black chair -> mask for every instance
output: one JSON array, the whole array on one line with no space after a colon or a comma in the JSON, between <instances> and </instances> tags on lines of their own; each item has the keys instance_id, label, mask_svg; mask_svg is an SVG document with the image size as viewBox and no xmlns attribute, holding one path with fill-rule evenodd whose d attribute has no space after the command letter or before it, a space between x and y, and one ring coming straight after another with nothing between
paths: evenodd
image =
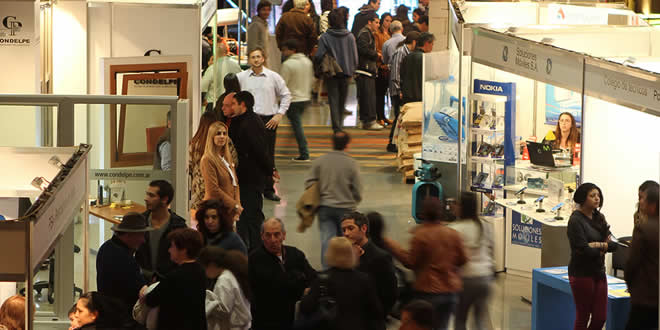
<instances>
[{"instance_id":1,"label":"black chair","mask_svg":"<svg viewBox=\"0 0 660 330\"><path fill-rule=\"evenodd\" d=\"M627 262L629 254L629 248L621 245L619 245L617 249L613 252L612 257L612 262L613 276L617 277L617 270L624 270L626 262ZM620 242L628 244L632 241L632 236L620 237L619 240Z\"/></svg>"},{"instance_id":2,"label":"black chair","mask_svg":"<svg viewBox=\"0 0 660 330\"><path fill-rule=\"evenodd\" d=\"M48 281L39 281L35 283L33 287L39 297L42 295L42 289L48 289L48 295L47 299L50 304L54 304L54 294L55 272L55 263L54 252L45 260L41 267L43 269L48 266L49 270ZM74 285L73 292L74 292L74 298L77 292L80 297L83 293L83 290ZM80 249L78 246L74 245L74 253L79 253ZM25 287L19 291L21 295L25 296Z\"/></svg>"}]
</instances>

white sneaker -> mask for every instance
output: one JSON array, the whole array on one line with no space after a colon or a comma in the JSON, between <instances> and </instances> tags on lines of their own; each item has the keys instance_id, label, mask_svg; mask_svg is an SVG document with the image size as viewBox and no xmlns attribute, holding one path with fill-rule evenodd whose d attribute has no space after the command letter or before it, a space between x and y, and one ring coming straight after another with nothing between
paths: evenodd
<instances>
[{"instance_id":1,"label":"white sneaker","mask_svg":"<svg viewBox=\"0 0 660 330\"><path fill-rule=\"evenodd\" d=\"M366 130L380 130L384 128L383 126L379 124L374 121L371 121L371 122L363 124L362 128Z\"/></svg>"}]
</instances>

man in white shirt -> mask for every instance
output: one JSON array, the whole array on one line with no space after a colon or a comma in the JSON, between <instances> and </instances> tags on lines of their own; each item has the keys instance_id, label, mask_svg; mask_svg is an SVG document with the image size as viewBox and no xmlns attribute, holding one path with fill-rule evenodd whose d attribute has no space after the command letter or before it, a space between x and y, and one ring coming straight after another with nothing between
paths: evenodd
<instances>
[{"instance_id":1,"label":"man in white shirt","mask_svg":"<svg viewBox=\"0 0 660 330\"><path fill-rule=\"evenodd\" d=\"M309 161L310 159L307 146L307 142L304 134L301 117L311 98L312 85L313 81L313 64L309 58L303 54L296 51L299 47L298 43L295 39L291 39L284 42L282 46L282 54L287 58L282 66L281 75L290 91L292 96L291 104L289 109L286 114L290 122L295 135L299 150L299 157L292 159L295 161Z\"/></svg>"},{"instance_id":2,"label":"man in white shirt","mask_svg":"<svg viewBox=\"0 0 660 330\"><path fill-rule=\"evenodd\" d=\"M217 47L217 60L212 64L208 68L203 75L201 83L201 91L206 94L207 107L208 107L207 111L211 111L215 108L215 103L221 95L225 92L224 83L224 77L230 73L238 73L242 71L238 63L227 55L228 52L227 45L223 43L219 43ZM213 77L215 71L216 73L216 77L217 85L213 83L215 82Z\"/></svg>"},{"instance_id":3,"label":"man in white shirt","mask_svg":"<svg viewBox=\"0 0 660 330\"><path fill-rule=\"evenodd\" d=\"M247 70L237 74L240 84L242 90L250 92L254 96L255 102L253 111L262 119L266 127L269 156L274 160L274 155L276 135L276 130L283 116L287 111L291 102L291 94L284 81L280 75L264 66L265 59L264 52L261 48L256 48L248 53L248 60L251 67ZM275 193L273 186L274 183L272 177L268 177L264 189L264 197L273 201L280 201L280 199ZM278 106L278 97L280 101Z\"/></svg>"}]
</instances>

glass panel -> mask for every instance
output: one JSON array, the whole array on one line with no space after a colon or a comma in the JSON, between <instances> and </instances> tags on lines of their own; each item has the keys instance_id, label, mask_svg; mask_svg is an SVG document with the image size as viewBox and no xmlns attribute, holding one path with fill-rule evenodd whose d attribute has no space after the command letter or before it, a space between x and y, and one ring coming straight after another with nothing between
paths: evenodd
<instances>
[{"instance_id":1,"label":"glass panel","mask_svg":"<svg viewBox=\"0 0 660 330\"><path fill-rule=\"evenodd\" d=\"M0 146L25 147L34 147L42 145L42 138L46 135L54 138L54 132L53 128L56 121L56 107L43 107L49 110L42 113L42 107L30 106L0 105Z\"/></svg>"}]
</instances>

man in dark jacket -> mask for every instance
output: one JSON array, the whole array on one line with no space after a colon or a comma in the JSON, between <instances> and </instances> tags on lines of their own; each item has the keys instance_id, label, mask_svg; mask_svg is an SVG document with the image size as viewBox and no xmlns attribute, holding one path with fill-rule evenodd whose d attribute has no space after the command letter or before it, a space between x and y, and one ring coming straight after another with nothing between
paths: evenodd
<instances>
[{"instance_id":1,"label":"man in dark jacket","mask_svg":"<svg viewBox=\"0 0 660 330\"><path fill-rule=\"evenodd\" d=\"M384 127L376 123L376 109L375 80L378 72L377 61L383 57L377 50L374 35L379 27L379 18L375 12L371 12L364 15L366 17L367 23L360 31L357 38L358 57L358 68L356 72L357 95L359 111L359 120L361 121L363 129L372 130L378 130Z\"/></svg>"},{"instance_id":2,"label":"man in dark jacket","mask_svg":"<svg viewBox=\"0 0 660 330\"><path fill-rule=\"evenodd\" d=\"M316 44L318 33L313 22L312 18L308 15L310 4L309 0L294 0L294 9L287 12L282 15L276 27L275 31L278 48L281 50L285 41L290 40L299 40L299 48L297 52L307 55L311 54L312 50Z\"/></svg>"},{"instance_id":3,"label":"man in dark jacket","mask_svg":"<svg viewBox=\"0 0 660 330\"><path fill-rule=\"evenodd\" d=\"M345 105L348 89L348 80L354 75L358 62L358 55L355 38L345 27L344 18L340 10L334 8L328 16L329 29L320 37L318 44L318 49L315 56L315 61L319 63L326 54L334 58L342 70L342 73L338 74L333 77L325 78L324 83L327 89L333 131L340 131L343 127L343 120L342 116L345 109Z\"/></svg>"},{"instance_id":4,"label":"man in dark jacket","mask_svg":"<svg viewBox=\"0 0 660 330\"><path fill-rule=\"evenodd\" d=\"M241 204L244 209L237 224L237 230L250 251L261 245L260 227L265 217L262 211L263 205L263 193L266 177L274 175L274 167L273 160L269 155L266 140L266 129L262 120L253 110L254 98L250 92L242 91L235 94L232 100L233 114L228 134L235 146L238 156L237 174L240 191Z\"/></svg>"},{"instance_id":5,"label":"man in dark jacket","mask_svg":"<svg viewBox=\"0 0 660 330\"><path fill-rule=\"evenodd\" d=\"M372 13L376 14L380 7L380 0L369 0L366 4L361 7L358 12L354 17L353 25L351 31L356 39L360 32L367 24L370 19Z\"/></svg>"},{"instance_id":6,"label":"man in dark jacket","mask_svg":"<svg viewBox=\"0 0 660 330\"><path fill-rule=\"evenodd\" d=\"M384 315L388 315L396 301L397 295L397 280L392 260L390 255L370 241L367 235L368 231L368 220L366 216L358 212L351 212L344 215L341 222L341 228L344 236L352 242L357 255L359 255L359 263L356 269L367 274L373 283L378 293L383 309Z\"/></svg>"},{"instance_id":7,"label":"man in dark jacket","mask_svg":"<svg viewBox=\"0 0 660 330\"><path fill-rule=\"evenodd\" d=\"M147 283L134 257L134 253L145 241L145 233L154 230L148 226L144 217L140 214L132 212L125 215L121 223L110 228L116 233L98 249L96 261L97 281L98 292L117 299L123 302L126 308L124 317L129 318L133 307L138 299L140 291L145 288Z\"/></svg>"},{"instance_id":8,"label":"man in dark jacket","mask_svg":"<svg viewBox=\"0 0 660 330\"><path fill-rule=\"evenodd\" d=\"M168 208L174 196L174 190L172 186L169 182L162 180L155 180L150 182L146 192L145 200L145 204L147 211L142 214L147 221L147 225L153 227L153 231L151 231L145 235L145 243L140 246L136 252L135 257L148 283L158 281L165 277L176 265L170 260L169 251L170 243L167 239L167 235L173 230L186 227L186 221Z\"/></svg>"},{"instance_id":9,"label":"man in dark jacket","mask_svg":"<svg viewBox=\"0 0 660 330\"><path fill-rule=\"evenodd\" d=\"M294 247L282 245L287 235L284 224L280 219L272 218L264 222L261 228L262 245L251 253L248 259L249 279L253 294L251 301L252 319L252 330L288 330L292 328L296 302L301 299L304 291L316 277L316 272L310 265L303 252Z\"/></svg>"},{"instance_id":10,"label":"man in dark jacket","mask_svg":"<svg viewBox=\"0 0 660 330\"><path fill-rule=\"evenodd\" d=\"M424 53L429 53L432 51L435 38L432 33L422 33L418 38L416 44L416 49L404 58L400 70L400 81L402 97L402 105L411 102L422 102L423 74L423 61Z\"/></svg>"},{"instance_id":11,"label":"man in dark jacket","mask_svg":"<svg viewBox=\"0 0 660 330\"><path fill-rule=\"evenodd\" d=\"M644 191L640 191L639 209L648 219L636 225L633 232L632 243L629 253L629 258L626 264L624 276L631 296L631 308L626 329L658 329L658 304L659 258L658 254L659 244L659 214L658 210L659 190L657 184L649 187Z\"/></svg>"}]
</instances>

